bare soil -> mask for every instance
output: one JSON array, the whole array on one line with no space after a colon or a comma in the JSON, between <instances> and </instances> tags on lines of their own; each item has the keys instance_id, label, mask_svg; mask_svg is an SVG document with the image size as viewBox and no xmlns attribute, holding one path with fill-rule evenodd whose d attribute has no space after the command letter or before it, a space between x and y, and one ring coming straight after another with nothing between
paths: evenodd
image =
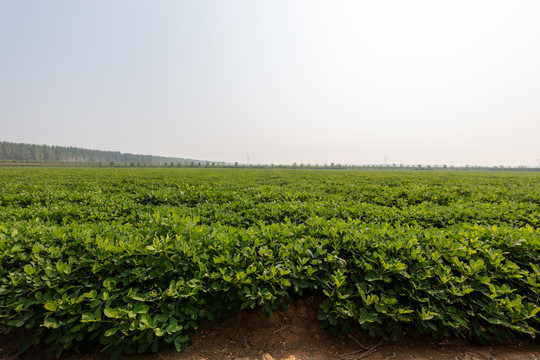
<instances>
[{"instance_id":1,"label":"bare soil","mask_svg":"<svg viewBox=\"0 0 540 360\"><path fill-rule=\"evenodd\" d=\"M480 346L460 340L437 340L429 338L420 340L406 339L394 341L373 338L358 330L348 335L334 336L321 327L317 318L319 303L312 295L291 304L286 311L276 311L272 317L267 317L260 311L243 311L222 322L212 321L201 326L193 337L191 345L181 352L169 350L146 354L123 356L123 360L220 360L224 359L249 360L382 360L390 359L399 360L408 359L477 360L540 360L540 342L531 340L523 341L515 340L507 343L490 346ZM22 355L18 355L14 339L4 335L0 340L0 360L55 359L38 348L32 349ZM96 351L84 354L75 350L62 356L62 360L108 360L108 355Z\"/></svg>"}]
</instances>

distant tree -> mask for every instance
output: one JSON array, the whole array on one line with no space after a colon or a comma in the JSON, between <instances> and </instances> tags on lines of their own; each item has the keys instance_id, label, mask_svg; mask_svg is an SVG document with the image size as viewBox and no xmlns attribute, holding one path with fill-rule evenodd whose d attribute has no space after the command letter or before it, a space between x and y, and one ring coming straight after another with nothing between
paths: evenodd
<instances>
[{"instance_id":1,"label":"distant tree","mask_svg":"<svg viewBox=\"0 0 540 360\"><path fill-rule=\"evenodd\" d=\"M141 155L108 151L85 149L78 147L69 147L27 144L22 144L6 142L0 142L0 161L37 162L55 163L64 162L91 163L109 163L114 162L115 165L138 163L142 163L152 165L164 165L164 163L187 163L188 160L181 158L174 158L146 155Z\"/></svg>"}]
</instances>

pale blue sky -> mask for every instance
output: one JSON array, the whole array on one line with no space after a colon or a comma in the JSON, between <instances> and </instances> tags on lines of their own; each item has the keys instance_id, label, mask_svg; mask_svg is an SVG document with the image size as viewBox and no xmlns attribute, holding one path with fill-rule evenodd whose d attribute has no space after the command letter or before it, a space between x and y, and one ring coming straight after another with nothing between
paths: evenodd
<instances>
[{"instance_id":1,"label":"pale blue sky","mask_svg":"<svg viewBox=\"0 0 540 360\"><path fill-rule=\"evenodd\" d=\"M248 154L252 163L383 163L386 156L388 163L435 164L535 165L540 155L540 1L139 1L7 0L0 2L0 140L18 142L86 147L96 149L245 163Z\"/></svg>"}]
</instances>

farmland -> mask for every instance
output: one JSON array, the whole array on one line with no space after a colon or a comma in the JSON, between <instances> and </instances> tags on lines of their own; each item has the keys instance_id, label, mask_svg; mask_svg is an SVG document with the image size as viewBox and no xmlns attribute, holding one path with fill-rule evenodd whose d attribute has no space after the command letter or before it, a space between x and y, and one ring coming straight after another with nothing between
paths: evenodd
<instances>
[{"instance_id":1,"label":"farmland","mask_svg":"<svg viewBox=\"0 0 540 360\"><path fill-rule=\"evenodd\" d=\"M533 338L540 330L540 177L538 173L302 170L168 169L0 168L0 331L20 332L22 349L41 343L58 355L81 343L96 343L114 356L172 346L182 350L201 323L213 318L222 319L239 310L260 308L269 315L293 300L315 292L323 297L318 315L322 325L336 331L358 326L373 336L399 337L406 335L430 334L439 337L460 337L484 341L500 340L513 336Z\"/></svg>"}]
</instances>

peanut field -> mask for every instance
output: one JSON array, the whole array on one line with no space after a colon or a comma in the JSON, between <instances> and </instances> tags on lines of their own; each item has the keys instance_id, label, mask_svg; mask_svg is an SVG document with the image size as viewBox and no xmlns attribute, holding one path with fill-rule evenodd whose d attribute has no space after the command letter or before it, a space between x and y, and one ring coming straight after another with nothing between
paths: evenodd
<instances>
[{"instance_id":1,"label":"peanut field","mask_svg":"<svg viewBox=\"0 0 540 360\"><path fill-rule=\"evenodd\" d=\"M395 338L425 334L441 338L458 337L480 341L493 341L516 337L534 338L540 331L540 173L533 172L404 171L229 169L43 168L0 167L0 328L2 332L20 334L20 351L37 344L60 356L63 351L79 346L98 346L117 358L123 353L157 351L163 347L185 348L199 325L210 319L223 319L240 310L261 308L267 315L314 291L323 297L319 312L320 324L332 331L344 331L358 325L371 335Z\"/></svg>"}]
</instances>

